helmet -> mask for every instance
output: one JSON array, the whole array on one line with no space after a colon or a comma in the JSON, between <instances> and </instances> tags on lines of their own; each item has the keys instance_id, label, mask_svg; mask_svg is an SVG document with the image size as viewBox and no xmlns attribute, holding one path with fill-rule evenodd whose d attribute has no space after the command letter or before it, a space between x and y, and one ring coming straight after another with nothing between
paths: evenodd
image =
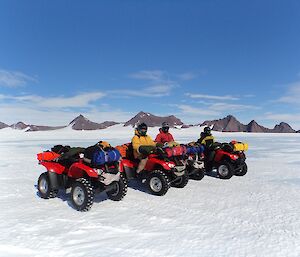
<instances>
[{"instance_id":1,"label":"helmet","mask_svg":"<svg viewBox=\"0 0 300 257\"><path fill-rule=\"evenodd\" d=\"M169 124L167 122L163 122L162 125L162 130L165 134L166 133L169 131Z\"/></svg>"},{"instance_id":2,"label":"helmet","mask_svg":"<svg viewBox=\"0 0 300 257\"><path fill-rule=\"evenodd\" d=\"M137 129L138 133L142 136L145 136L147 132L148 126L144 123L142 123L138 125Z\"/></svg>"},{"instance_id":3,"label":"helmet","mask_svg":"<svg viewBox=\"0 0 300 257\"><path fill-rule=\"evenodd\" d=\"M208 135L212 134L211 133L211 128L207 126L207 127L204 128L204 133Z\"/></svg>"}]
</instances>

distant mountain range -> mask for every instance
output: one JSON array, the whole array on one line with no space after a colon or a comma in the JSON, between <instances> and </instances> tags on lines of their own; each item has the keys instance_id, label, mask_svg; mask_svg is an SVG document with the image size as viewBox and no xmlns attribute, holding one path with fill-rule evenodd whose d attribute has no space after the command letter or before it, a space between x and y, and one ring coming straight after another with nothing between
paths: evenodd
<instances>
[{"instance_id":1,"label":"distant mountain range","mask_svg":"<svg viewBox=\"0 0 300 257\"><path fill-rule=\"evenodd\" d=\"M210 126L214 131L231 132L245 132L268 133L300 133L300 130L296 131L288 124L283 122L276 124L274 128L270 129L258 124L257 122L253 120L247 124L243 124L237 120L233 115L229 115L221 119L215 120L207 120L199 124L195 125L186 125L179 119L173 115L164 117L156 116L150 113L143 112L141 111L131 119L124 123L124 126L130 126L134 127L143 122L147 124L150 128L151 127L161 126L162 122L167 122L170 127L174 127L187 128L195 126ZM120 123L121 122L107 121L100 123L92 122L82 115L80 115L72 120L68 125L64 126L48 126L30 125L20 122L10 125L0 122L0 129L8 127L15 129L23 130L28 131L43 131L61 129L61 128L70 127L75 130L92 130L105 129L109 127Z\"/></svg>"},{"instance_id":2,"label":"distant mountain range","mask_svg":"<svg viewBox=\"0 0 300 257\"><path fill-rule=\"evenodd\" d=\"M296 132L289 124L282 122L281 123L276 125L273 129L270 129L258 124L257 122L253 120L248 124L243 124L238 121L234 116L230 115L229 115L224 118L217 120L205 121L199 126L211 126L212 130L226 132L247 132L274 133L294 133Z\"/></svg>"}]
</instances>

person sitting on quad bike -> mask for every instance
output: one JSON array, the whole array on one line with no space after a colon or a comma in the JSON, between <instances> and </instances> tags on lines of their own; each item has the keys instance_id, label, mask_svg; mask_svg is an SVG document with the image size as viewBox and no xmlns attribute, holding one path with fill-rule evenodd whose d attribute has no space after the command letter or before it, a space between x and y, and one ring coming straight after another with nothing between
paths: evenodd
<instances>
[{"instance_id":1,"label":"person sitting on quad bike","mask_svg":"<svg viewBox=\"0 0 300 257\"><path fill-rule=\"evenodd\" d=\"M159 130L160 133L156 136L155 141L156 142L162 145L164 145L166 143L173 142L174 140L173 136L172 135L169 131L169 124L166 122L164 122L163 121L162 126Z\"/></svg>"},{"instance_id":2,"label":"person sitting on quad bike","mask_svg":"<svg viewBox=\"0 0 300 257\"><path fill-rule=\"evenodd\" d=\"M208 126L204 128L203 132L201 132L200 137L197 142L198 144L202 144L205 148L209 148L214 142L214 136L212 135L210 127L208 127Z\"/></svg>"},{"instance_id":3,"label":"person sitting on quad bike","mask_svg":"<svg viewBox=\"0 0 300 257\"><path fill-rule=\"evenodd\" d=\"M144 169L148 159L148 155L155 150L156 144L148 134L147 136L147 132L148 126L144 123L142 123L138 125L138 126L135 130L135 134L132 140L133 154L135 159L139 159L139 164L136 171L137 174L141 173Z\"/></svg>"},{"instance_id":4,"label":"person sitting on quad bike","mask_svg":"<svg viewBox=\"0 0 300 257\"><path fill-rule=\"evenodd\" d=\"M205 163L206 171L208 172L212 171L211 170L209 163L213 160L214 154L214 145L215 141L214 137L211 132L211 128L207 126L207 127L204 128L203 132L201 132L200 137L197 141L197 143L204 146Z\"/></svg>"}]
</instances>

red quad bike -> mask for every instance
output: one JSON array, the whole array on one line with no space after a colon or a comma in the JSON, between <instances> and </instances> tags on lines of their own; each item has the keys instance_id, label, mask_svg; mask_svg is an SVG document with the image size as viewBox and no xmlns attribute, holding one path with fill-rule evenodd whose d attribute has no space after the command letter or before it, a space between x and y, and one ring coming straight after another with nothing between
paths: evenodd
<instances>
[{"instance_id":1,"label":"red quad bike","mask_svg":"<svg viewBox=\"0 0 300 257\"><path fill-rule=\"evenodd\" d=\"M230 179L233 175L240 176L244 176L248 170L247 165L245 161L246 157L243 149L237 150L233 143L219 143L215 148L212 161L206 161L205 165L207 170L211 170L216 167L218 176L222 179ZM247 147L248 150L248 146L246 143Z\"/></svg>"},{"instance_id":2,"label":"red quad bike","mask_svg":"<svg viewBox=\"0 0 300 257\"><path fill-rule=\"evenodd\" d=\"M141 181L147 185L147 187L152 194L160 196L165 195L170 187L171 186L181 188L185 187L188 182L188 174L184 171L186 171L186 166L179 156L168 156L166 148L164 152L158 151L149 155L148 160L144 169L143 174ZM120 170L124 171L125 175L128 180L140 178L137 176L136 170L138 166L138 161L134 159L123 156L123 157L120 163Z\"/></svg>"},{"instance_id":3,"label":"red quad bike","mask_svg":"<svg viewBox=\"0 0 300 257\"><path fill-rule=\"evenodd\" d=\"M71 188L71 201L75 209L79 211L88 211L93 205L95 193L102 192L106 192L109 199L116 201L120 200L127 194L127 182L119 168L119 162L107 163L101 166L93 167L89 164L86 163L90 161L84 157L81 152L80 157L66 160L60 160L61 156L54 152L47 151L37 154L39 164L44 166L47 171L41 174L38 180L38 190L41 197L47 199L56 197L58 190Z\"/></svg>"}]
</instances>

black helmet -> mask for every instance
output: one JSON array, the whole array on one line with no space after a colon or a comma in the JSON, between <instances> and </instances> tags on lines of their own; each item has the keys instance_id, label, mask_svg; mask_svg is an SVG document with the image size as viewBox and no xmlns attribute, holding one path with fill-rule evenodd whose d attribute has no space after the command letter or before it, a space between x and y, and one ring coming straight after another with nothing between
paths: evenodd
<instances>
[{"instance_id":1,"label":"black helmet","mask_svg":"<svg viewBox=\"0 0 300 257\"><path fill-rule=\"evenodd\" d=\"M167 133L169 130L169 124L167 122L163 122L162 124L162 128L161 128L163 132Z\"/></svg>"},{"instance_id":2,"label":"black helmet","mask_svg":"<svg viewBox=\"0 0 300 257\"><path fill-rule=\"evenodd\" d=\"M207 126L207 127L204 128L204 133L208 135L212 134L211 133L211 128Z\"/></svg>"},{"instance_id":3,"label":"black helmet","mask_svg":"<svg viewBox=\"0 0 300 257\"><path fill-rule=\"evenodd\" d=\"M138 125L137 129L138 133L142 136L145 136L147 132L148 126L144 123L142 123Z\"/></svg>"}]
</instances>

